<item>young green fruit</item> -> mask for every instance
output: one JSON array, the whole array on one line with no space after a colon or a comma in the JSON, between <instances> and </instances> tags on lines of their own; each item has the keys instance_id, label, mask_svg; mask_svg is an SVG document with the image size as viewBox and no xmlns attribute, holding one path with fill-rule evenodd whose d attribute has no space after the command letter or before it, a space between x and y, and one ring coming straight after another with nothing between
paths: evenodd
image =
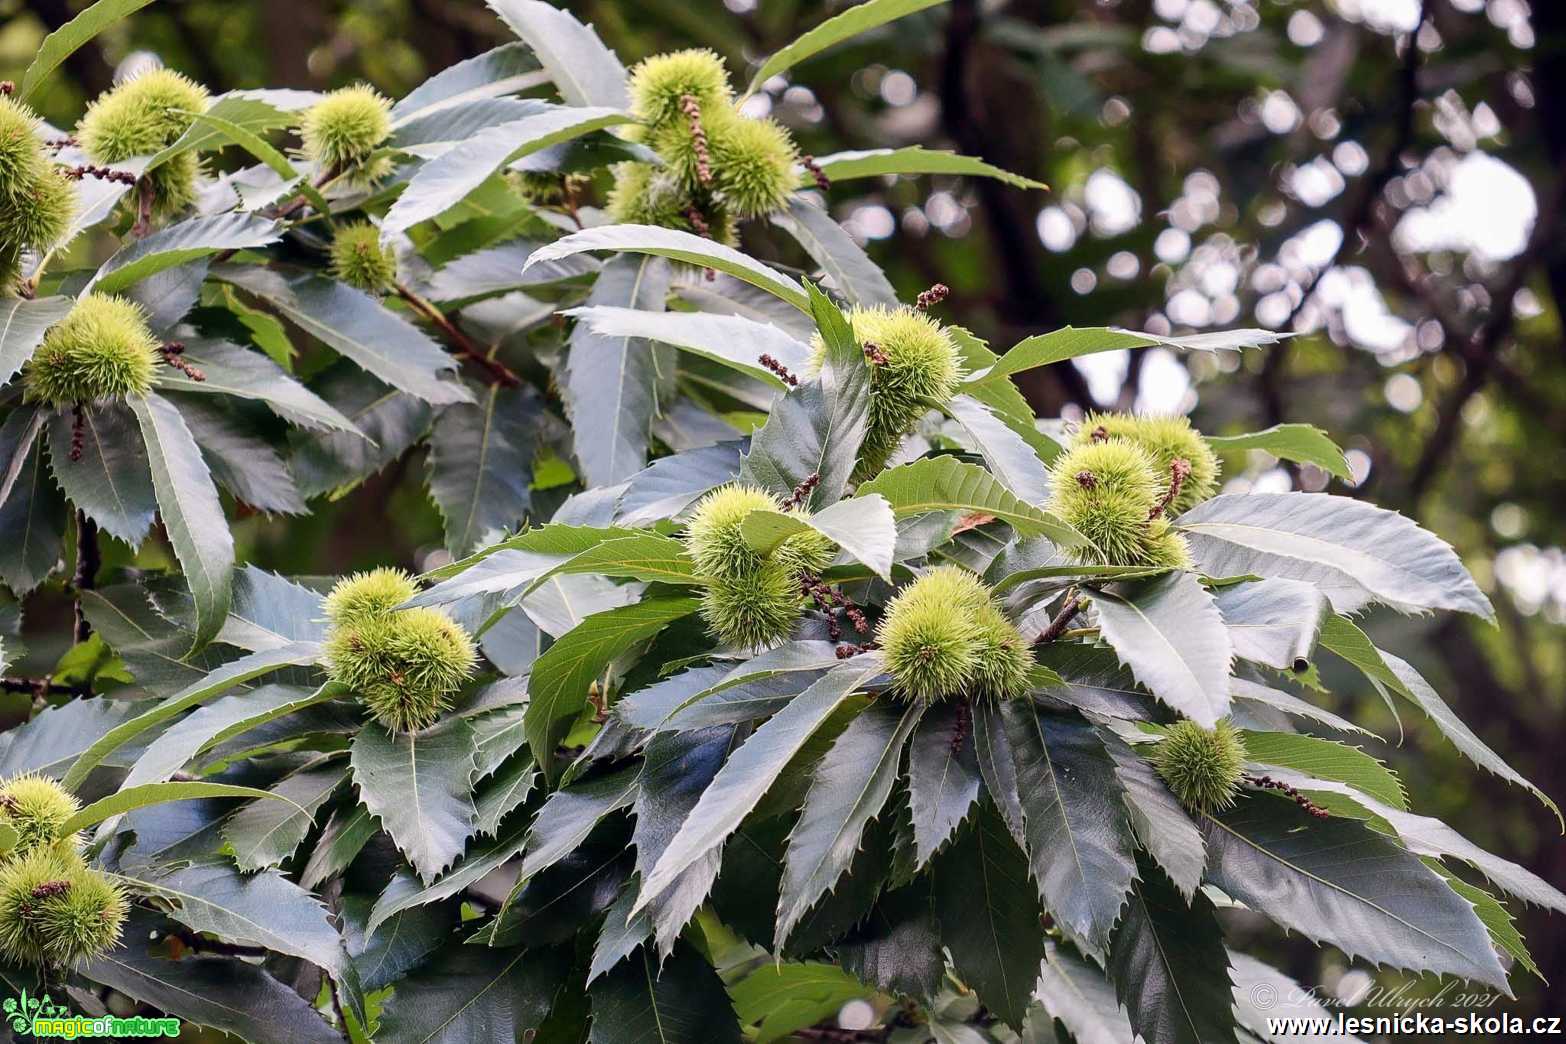
<instances>
[{"instance_id":1,"label":"young green fruit","mask_svg":"<svg viewBox=\"0 0 1566 1044\"><path fill-rule=\"evenodd\" d=\"M798 161L798 151L789 132L771 118L748 118L737 115L709 121L708 129L713 175L717 194L739 218L745 219L774 213L785 208L796 183L795 165Z\"/></svg>"},{"instance_id":2,"label":"young green fruit","mask_svg":"<svg viewBox=\"0 0 1566 1044\"><path fill-rule=\"evenodd\" d=\"M727 73L721 58L712 50L691 49L648 57L630 71L630 90L633 114L645 123L658 128L685 121L684 100L687 96L695 99L703 114L729 106L732 96Z\"/></svg>"},{"instance_id":3,"label":"young green fruit","mask_svg":"<svg viewBox=\"0 0 1566 1044\"><path fill-rule=\"evenodd\" d=\"M904 437L927 411L941 407L951 399L963 374L956 344L938 322L912 308L854 308L848 315L856 339L870 360L871 391L867 427L853 481L861 481L879 472ZM819 335L813 341L813 369L818 371L826 351Z\"/></svg>"},{"instance_id":4,"label":"young green fruit","mask_svg":"<svg viewBox=\"0 0 1566 1044\"><path fill-rule=\"evenodd\" d=\"M67 857L41 849L0 866L0 954L8 963L72 967L100 956L118 944L128 907L123 891L104 874L83 864L75 853Z\"/></svg>"},{"instance_id":5,"label":"young green fruit","mask_svg":"<svg viewBox=\"0 0 1566 1044\"><path fill-rule=\"evenodd\" d=\"M1080 444L1057 457L1051 469L1050 510L1081 532L1089 542L1073 550L1080 561L1123 566L1180 566L1189 561L1183 537L1169 529L1167 521L1154 513L1167 489L1146 452L1136 444L1118 439Z\"/></svg>"},{"instance_id":6,"label":"young green fruit","mask_svg":"<svg viewBox=\"0 0 1566 1044\"><path fill-rule=\"evenodd\" d=\"M336 90L326 95L304 114L300 133L304 154L322 172L335 172L351 185L370 186L390 171L390 158L374 158L375 152L391 135L390 102L370 86L361 84Z\"/></svg>"},{"instance_id":7,"label":"young green fruit","mask_svg":"<svg viewBox=\"0 0 1566 1044\"><path fill-rule=\"evenodd\" d=\"M0 785L0 822L16 831L17 841L8 853L0 853L0 860L20 857L35 851L52 851L61 855L76 855L81 839L78 833L65 831L64 826L80 808L79 801L52 779L38 774L24 774L11 778Z\"/></svg>"},{"instance_id":8,"label":"young green fruit","mask_svg":"<svg viewBox=\"0 0 1566 1044\"><path fill-rule=\"evenodd\" d=\"M1210 445L1184 416L1140 416L1123 413L1096 413L1087 415L1075 437L1078 445L1117 439L1134 443L1144 450L1167 486L1175 460L1185 460L1186 468L1179 490L1167 509L1168 514L1182 512L1211 497L1217 490L1221 464Z\"/></svg>"},{"instance_id":9,"label":"young green fruit","mask_svg":"<svg viewBox=\"0 0 1566 1044\"><path fill-rule=\"evenodd\" d=\"M418 592L411 576L403 570L390 567L379 567L368 571L354 574L338 581L327 595L324 604L325 617L332 626L338 627L387 616Z\"/></svg>"},{"instance_id":10,"label":"young green fruit","mask_svg":"<svg viewBox=\"0 0 1566 1044\"><path fill-rule=\"evenodd\" d=\"M46 166L41 173L28 184L16 190L0 212L0 242L15 248L26 248L41 252L47 250L64 236L76 211L76 193L72 182L51 166Z\"/></svg>"},{"instance_id":11,"label":"young green fruit","mask_svg":"<svg viewBox=\"0 0 1566 1044\"><path fill-rule=\"evenodd\" d=\"M154 69L117 85L90 105L78 128L76 137L96 164L114 164L139 156L151 156L179 138L208 106L208 93L202 86L170 69ZM194 201L199 164L195 151L187 151L167 160L143 176L152 193L154 214L165 217L183 210Z\"/></svg>"},{"instance_id":12,"label":"young green fruit","mask_svg":"<svg viewBox=\"0 0 1566 1044\"><path fill-rule=\"evenodd\" d=\"M395 254L381 245L379 229L368 222L356 222L339 228L332 244L330 258L330 266L333 276L342 282L371 293L382 293L395 282L397 273Z\"/></svg>"},{"instance_id":13,"label":"young green fruit","mask_svg":"<svg viewBox=\"0 0 1566 1044\"><path fill-rule=\"evenodd\" d=\"M37 117L28 107L6 95L0 95L0 201L10 201L21 191L29 187L50 166L36 132L39 121Z\"/></svg>"},{"instance_id":14,"label":"young green fruit","mask_svg":"<svg viewBox=\"0 0 1566 1044\"><path fill-rule=\"evenodd\" d=\"M693 198L673 173L644 163L626 162L613 167L615 181L608 198L606 208L610 221L619 224L644 224L701 234L718 242L730 245L737 243L737 231L732 216L722 207L712 202L699 211ZM692 221L693 216L700 218L700 225Z\"/></svg>"},{"instance_id":15,"label":"young green fruit","mask_svg":"<svg viewBox=\"0 0 1566 1044\"><path fill-rule=\"evenodd\" d=\"M1025 691L1033 662L1031 651L995 602L990 590L976 576L954 565L934 568L898 593L887 606L877 631L877 639L898 692L910 700L931 701L961 695L1007 698Z\"/></svg>"},{"instance_id":16,"label":"young green fruit","mask_svg":"<svg viewBox=\"0 0 1566 1044\"><path fill-rule=\"evenodd\" d=\"M108 399L145 395L151 386L159 345L148 328L141 307L122 298L92 293L78 300L66 318L51 328L26 368L27 396L59 408Z\"/></svg>"},{"instance_id":17,"label":"young green fruit","mask_svg":"<svg viewBox=\"0 0 1566 1044\"><path fill-rule=\"evenodd\" d=\"M741 527L754 511L778 511L782 506L775 496L759 488L731 483L708 494L697 506L686 528L686 550L705 581L701 611L713 632L725 642L747 648L758 648L788 637L799 617L803 598L802 579L825 568L836 555L836 544L812 529L793 535L763 556L745 541Z\"/></svg>"},{"instance_id":18,"label":"young green fruit","mask_svg":"<svg viewBox=\"0 0 1566 1044\"><path fill-rule=\"evenodd\" d=\"M379 721L395 732L414 732L431 726L452 704L452 697L472 674L478 657L471 636L441 608L418 607L367 618L331 629L325 648L325 657L331 678L352 690Z\"/></svg>"},{"instance_id":19,"label":"young green fruit","mask_svg":"<svg viewBox=\"0 0 1566 1044\"><path fill-rule=\"evenodd\" d=\"M1152 756L1154 766L1179 801L1192 812L1203 813L1223 810L1233 805L1242 777L1247 754L1242 738L1229 722L1220 720L1211 732L1188 720L1182 720L1171 727L1156 746Z\"/></svg>"}]
</instances>

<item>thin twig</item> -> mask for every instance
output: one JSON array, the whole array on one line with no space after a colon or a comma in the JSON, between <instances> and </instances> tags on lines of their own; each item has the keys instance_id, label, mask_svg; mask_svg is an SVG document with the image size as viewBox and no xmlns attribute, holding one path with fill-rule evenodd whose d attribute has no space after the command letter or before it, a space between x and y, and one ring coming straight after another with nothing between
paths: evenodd
<instances>
[{"instance_id":1,"label":"thin twig","mask_svg":"<svg viewBox=\"0 0 1566 1044\"><path fill-rule=\"evenodd\" d=\"M520 378L505 365L492 358L435 306L418 295L401 282L394 287L397 294L413 309L442 331L456 350L457 355L482 367L498 383L507 387L515 387L521 383Z\"/></svg>"},{"instance_id":2,"label":"thin twig","mask_svg":"<svg viewBox=\"0 0 1566 1044\"><path fill-rule=\"evenodd\" d=\"M1077 591L1074 586L1067 591L1063 607L1036 640L1034 644L1048 644L1060 638L1068 626L1086 606L1088 600L1077 597Z\"/></svg>"},{"instance_id":3,"label":"thin twig","mask_svg":"<svg viewBox=\"0 0 1566 1044\"><path fill-rule=\"evenodd\" d=\"M70 685L54 682L50 677L25 677L11 676L0 678L0 691L12 693L31 694L36 696L65 695L76 697L91 695L91 686Z\"/></svg>"}]
</instances>

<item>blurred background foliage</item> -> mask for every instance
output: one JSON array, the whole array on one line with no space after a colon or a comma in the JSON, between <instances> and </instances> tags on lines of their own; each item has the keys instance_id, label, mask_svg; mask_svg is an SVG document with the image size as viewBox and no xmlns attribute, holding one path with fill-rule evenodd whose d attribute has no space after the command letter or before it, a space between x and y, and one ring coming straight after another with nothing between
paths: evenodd
<instances>
[{"instance_id":1,"label":"blurred background foliage","mask_svg":"<svg viewBox=\"0 0 1566 1044\"><path fill-rule=\"evenodd\" d=\"M1188 330L1252 324L1298 332L1284 347L1243 357L1117 352L1033 373L1024 389L1044 417L1102 407L1190 411L1209 433L1243 432L1287 420L1317 422L1349 449L1359 484L1331 489L1402 510L1454 543L1499 607L1499 630L1466 617L1377 621L1378 640L1415 661L1479 734L1559 802L1566 795L1566 481L1566 346L1559 323L1566 287L1561 215L1566 174L1566 2L1518 0L956 0L813 59L751 101L790 125L808 152L916 144L955 148L1052 184L1051 192L1022 192L999 183L926 178L832 189L829 204L908 298L938 280L954 288L942 312L1003 349L1027 334L1071 324ZM478 0L160 0L74 55L40 100L46 118L69 128L90 98L140 63L162 62L198 78L214 91L250 87L326 88L362 79L398 96L435 71L510 37ZM1566 848L1556 826L1529 797L1466 764L1421 720L1398 721L1361 680L1329 678L1388 744L1372 748L1404 774L1422 810L1566 888ZM287 573L329 573L392 560L423 568L441 561L439 520L419 489L420 459L407 459L306 517L239 522L241 557ZM567 4L627 60L696 44L720 51L737 72L846 4L798 0L573 0ZM19 76L43 36L84 6L74 0L0 0L0 78ZM1351 993L1369 980L1300 940L1275 940L1282 966L1300 980ZM1239 457L1228 461L1228 481L1249 487L1328 489L1325 472ZM1531 910L1514 910L1546 978L1566 983L1566 925ZM69 609L44 600L28 624L43 671L63 650L45 637ZM1550 1010L1550 987L1519 975L1519 1013ZM780 262L800 262L758 228L747 249ZM162 565L152 543L135 565ZM1258 923L1234 921L1235 932L1268 932ZM104 245L81 243L82 261Z\"/></svg>"}]
</instances>

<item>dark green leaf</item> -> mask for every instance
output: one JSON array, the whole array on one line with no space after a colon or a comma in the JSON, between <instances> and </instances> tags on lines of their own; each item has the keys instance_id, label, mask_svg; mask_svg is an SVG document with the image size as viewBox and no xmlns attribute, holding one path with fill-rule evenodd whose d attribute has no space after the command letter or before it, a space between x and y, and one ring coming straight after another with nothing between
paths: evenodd
<instances>
[{"instance_id":1,"label":"dark green leaf","mask_svg":"<svg viewBox=\"0 0 1566 1044\"><path fill-rule=\"evenodd\" d=\"M71 448L76 445L75 423L70 412L54 412L49 423L50 464L56 478L71 503L88 514L104 531L134 548L138 548L150 529L158 508L147 452L134 414L124 403L114 402L91 406L81 411L80 458L71 460Z\"/></svg>"},{"instance_id":2,"label":"dark green leaf","mask_svg":"<svg viewBox=\"0 0 1566 1044\"><path fill-rule=\"evenodd\" d=\"M54 570L59 560L67 514L66 501L48 475L42 441L34 436L29 447L12 462L16 473L8 494L0 505L0 532L7 534L7 539L0 541L0 578L18 596L31 591ZM0 430L0 434L11 435L9 430Z\"/></svg>"},{"instance_id":3,"label":"dark green leaf","mask_svg":"<svg viewBox=\"0 0 1566 1044\"><path fill-rule=\"evenodd\" d=\"M982 780L974 743L973 710L967 705L940 704L931 708L921 721L913 737L909 755L909 792L918 866L924 866L964 820L979 797Z\"/></svg>"},{"instance_id":4,"label":"dark green leaf","mask_svg":"<svg viewBox=\"0 0 1566 1044\"><path fill-rule=\"evenodd\" d=\"M494 534L510 530L523 517L531 503L530 485L536 431L543 406L529 389L507 388L495 383L478 395L478 403L450 405L438 415L430 436L428 461L430 491L443 517L447 549L455 556L470 553Z\"/></svg>"},{"instance_id":5,"label":"dark green leaf","mask_svg":"<svg viewBox=\"0 0 1566 1044\"><path fill-rule=\"evenodd\" d=\"M579 323L572 332L565 370L563 392L573 428L574 452L588 486L606 486L624 481L645 467L651 422L658 409L656 385L662 377L659 364L673 365L666 348L661 353L639 336L598 334L590 324ZM663 310L669 287L670 265L655 257L622 257L609 260L598 277L588 301L588 306L615 306L654 314Z\"/></svg>"},{"instance_id":6,"label":"dark green leaf","mask_svg":"<svg viewBox=\"0 0 1566 1044\"><path fill-rule=\"evenodd\" d=\"M1206 851L1201 831L1171 793L1150 762L1139 755L1119 737L1105 730L1099 734L1115 764L1116 775L1124 788L1124 799L1135 836L1185 897L1189 898L1199 886L1206 862Z\"/></svg>"},{"instance_id":7,"label":"dark green leaf","mask_svg":"<svg viewBox=\"0 0 1566 1044\"><path fill-rule=\"evenodd\" d=\"M861 307L887 306L896 308L899 304L896 292L884 273L869 257L861 246L821 207L799 196L790 198L786 209L770 216L770 220L792 236L830 279L833 286L852 303ZM792 370L795 366L775 353L771 353Z\"/></svg>"},{"instance_id":8,"label":"dark green leaf","mask_svg":"<svg viewBox=\"0 0 1566 1044\"><path fill-rule=\"evenodd\" d=\"M79 49L111 25L148 4L152 0L99 0L45 37L23 76L17 92L23 100L30 98L52 71Z\"/></svg>"},{"instance_id":9,"label":"dark green leaf","mask_svg":"<svg viewBox=\"0 0 1566 1044\"><path fill-rule=\"evenodd\" d=\"M742 1039L740 1028L721 978L689 944L677 946L672 956L662 963L645 947L588 987L593 1010L590 1044L738 1044Z\"/></svg>"},{"instance_id":10,"label":"dark green leaf","mask_svg":"<svg viewBox=\"0 0 1566 1044\"><path fill-rule=\"evenodd\" d=\"M1222 931L1212 902L1200 891L1187 900L1157 868L1143 862L1139 880L1134 882L1126 913L1115 932L1107 968L1134 1029L1147 1044L1220 1044L1235 1041L1232 989Z\"/></svg>"},{"instance_id":11,"label":"dark green leaf","mask_svg":"<svg viewBox=\"0 0 1566 1044\"><path fill-rule=\"evenodd\" d=\"M230 265L215 269L213 274L268 302L286 318L388 384L434 405L472 401L464 385L448 378L456 369L456 361L418 328L387 309L373 297L345 285L308 273L287 276L271 269Z\"/></svg>"},{"instance_id":12,"label":"dark green leaf","mask_svg":"<svg viewBox=\"0 0 1566 1044\"><path fill-rule=\"evenodd\" d=\"M313 763L281 780L270 788L270 793L288 800L291 804L274 801L256 801L236 811L225 824L224 835L239 867L247 872L276 866L291 857L313 827L316 813L348 777L348 767L336 758L324 764Z\"/></svg>"},{"instance_id":13,"label":"dark green leaf","mask_svg":"<svg viewBox=\"0 0 1566 1044\"><path fill-rule=\"evenodd\" d=\"M981 804L979 811L934 862L934 902L943 941L949 949L958 975L976 992L981 1002L1009 1025L1019 1028L1025 1015L1045 951L1045 938L1034 888L1029 884L1027 858L1014 842L1000 818L989 804Z\"/></svg>"},{"instance_id":14,"label":"dark green leaf","mask_svg":"<svg viewBox=\"0 0 1566 1044\"><path fill-rule=\"evenodd\" d=\"M224 213L175 223L129 243L106 261L89 284L89 289L106 294L120 293L133 284L166 269L227 250L263 247L280 239L281 226L279 222L244 213Z\"/></svg>"},{"instance_id":15,"label":"dark green leaf","mask_svg":"<svg viewBox=\"0 0 1566 1044\"><path fill-rule=\"evenodd\" d=\"M562 979L560 967L518 949L498 954L488 949L452 943L432 956L421 968L397 982L395 991L384 1007L376 1040L394 1044L467 1044L478 1041L504 1042L521 1040L544 1021Z\"/></svg>"},{"instance_id":16,"label":"dark green leaf","mask_svg":"<svg viewBox=\"0 0 1566 1044\"><path fill-rule=\"evenodd\" d=\"M591 615L555 642L534 664L529 683L530 702L527 714L527 732L534 757L548 773L555 749L587 702L589 686L600 682L611 661L635 643L654 636L671 622L697 611L698 599L688 597L657 597Z\"/></svg>"},{"instance_id":17,"label":"dark green leaf","mask_svg":"<svg viewBox=\"0 0 1566 1044\"><path fill-rule=\"evenodd\" d=\"M293 433L291 466L301 492L307 498L350 486L396 460L429 429L434 412L430 405L417 397L390 387L349 363L331 367L318 386L326 401L348 418L356 432Z\"/></svg>"},{"instance_id":18,"label":"dark green leaf","mask_svg":"<svg viewBox=\"0 0 1566 1044\"><path fill-rule=\"evenodd\" d=\"M1151 693L1185 716L1209 729L1228 712L1232 643L1213 597L1190 573L1176 572L1154 579L1122 583L1110 591L1096 592L1093 597L1103 637Z\"/></svg>"},{"instance_id":19,"label":"dark green leaf","mask_svg":"<svg viewBox=\"0 0 1566 1044\"><path fill-rule=\"evenodd\" d=\"M202 451L203 457L217 482L243 504L268 514L301 515L307 512L306 505L282 456L272 445L247 428L237 415L212 402L185 395L172 395L173 399Z\"/></svg>"},{"instance_id":20,"label":"dark green leaf","mask_svg":"<svg viewBox=\"0 0 1566 1044\"><path fill-rule=\"evenodd\" d=\"M1046 908L1080 946L1093 953L1103 953L1135 873L1133 836L1127 819L1114 764L1093 727L1080 718L1043 712L1029 700L1013 700L1001 705L1018 784L1033 877Z\"/></svg>"},{"instance_id":21,"label":"dark green leaf","mask_svg":"<svg viewBox=\"0 0 1566 1044\"><path fill-rule=\"evenodd\" d=\"M183 360L201 371L204 379L199 382L172 368L162 368L157 377L159 387L190 394L229 396L262 402L293 424L312 429L328 429L346 434L340 437L362 443L369 434L361 435L359 429L337 409L303 386L274 361L266 356L219 339L194 337L184 340Z\"/></svg>"},{"instance_id":22,"label":"dark green leaf","mask_svg":"<svg viewBox=\"0 0 1566 1044\"><path fill-rule=\"evenodd\" d=\"M1484 927L1471 908L1416 856L1357 821L1335 818L1317 821L1287 799L1266 792L1246 795L1230 812L1202 818L1209 852L1208 879L1226 893L1283 926L1317 942L1331 942L1350 956L1407 969L1452 974L1509 989Z\"/></svg>"},{"instance_id":23,"label":"dark green leaf","mask_svg":"<svg viewBox=\"0 0 1566 1044\"><path fill-rule=\"evenodd\" d=\"M753 94L768 80L792 68L801 62L850 38L891 21L938 4L944 0L868 0L820 23L768 58L753 76L746 93Z\"/></svg>"},{"instance_id":24,"label":"dark green leaf","mask_svg":"<svg viewBox=\"0 0 1566 1044\"><path fill-rule=\"evenodd\" d=\"M869 821L879 816L890 795L900 767L903 750L921 716L922 706L915 703L900 711L890 706L873 705L853 720L818 764L801 815L789 838L779 904L777 938L787 940L796 924L849 868Z\"/></svg>"},{"instance_id":25,"label":"dark green leaf","mask_svg":"<svg viewBox=\"0 0 1566 1044\"><path fill-rule=\"evenodd\" d=\"M414 734L394 735L377 722L367 723L353 740L351 759L353 778L365 807L375 815L422 878L430 882L457 859L476 826L476 811L471 790L475 767L473 726L462 718L450 718L430 729Z\"/></svg>"},{"instance_id":26,"label":"dark green leaf","mask_svg":"<svg viewBox=\"0 0 1566 1044\"><path fill-rule=\"evenodd\" d=\"M341 1044L341 1036L326 1023L310 1003L257 966L239 960L198 957L174 961L162 956L166 921L146 911L134 911L126 927L124 945L86 965L80 972L88 979L110 986L133 998L197 1024L222 1030L258 1044Z\"/></svg>"},{"instance_id":27,"label":"dark green leaf","mask_svg":"<svg viewBox=\"0 0 1566 1044\"><path fill-rule=\"evenodd\" d=\"M216 636L228 612L235 550L217 491L193 437L177 409L167 400L153 393L130 401L146 445L157 500L164 526L196 604L197 625L193 647L198 648Z\"/></svg>"}]
</instances>

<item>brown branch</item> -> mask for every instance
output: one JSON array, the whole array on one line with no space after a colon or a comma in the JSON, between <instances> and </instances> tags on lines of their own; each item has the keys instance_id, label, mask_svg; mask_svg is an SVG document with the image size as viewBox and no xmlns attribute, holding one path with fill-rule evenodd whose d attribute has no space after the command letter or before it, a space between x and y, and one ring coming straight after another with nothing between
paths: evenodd
<instances>
[{"instance_id":1,"label":"brown branch","mask_svg":"<svg viewBox=\"0 0 1566 1044\"><path fill-rule=\"evenodd\" d=\"M415 311L441 330L455 349L458 356L483 368L495 382L507 387L514 387L521 384L520 378L505 365L492 358L441 311L402 283L395 284L396 293Z\"/></svg>"},{"instance_id":2,"label":"brown branch","mask_svg":"<svg viewBox=\"0 0 1566 1044\"><path fill-rule=\"evenodd\" d=\"M1086 607L1088 600L1077 597L1076 589L1072 588L1067 591L1064 606L1035 641L1036 645L1050 643L1060 638L1068 626Z\"/></svg>"},{"instance_id":3,"label":"brown branch","mask_svg":"<svg viewBox=\"0 0 1566 1044\"><path fill-rule=\"evenodd\" d=\"M98 543L98 525L79 508L76 514L77 532L77 558L73 587L76 594L74 614L74 641L78 643L85 641L93 632L86 616L81 593L94 589L101 561Z\"/></svg>"}]
</instances>

